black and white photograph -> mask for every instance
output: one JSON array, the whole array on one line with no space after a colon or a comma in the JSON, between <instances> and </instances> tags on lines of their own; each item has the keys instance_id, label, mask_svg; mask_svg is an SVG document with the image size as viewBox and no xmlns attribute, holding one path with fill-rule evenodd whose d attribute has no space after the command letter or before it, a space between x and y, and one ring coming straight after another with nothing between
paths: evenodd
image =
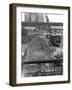
<instances>
[{"instance_id":1,"label":"black and white photograph","mask_svg":"<svg viewBox=\"0 0 72 90\"><path fill-rule=\"evenodd\" d=\"M21 71L22 77L31 77L46 76L50 76L63 75L63 22L57 21L59 22L54 21L50 21L50 18L48 17L55 18L61 16L61 15L54 13L55 14L51 13L33 13L25 12L27 13L22 12L21 15L22 20L21 23L21 63L22 61L21 66Z\"/></svg>"},{"instance_id":2,"label":"black and white photograph","mask_svg":"<svg viewBox=\"0 0 72 90\"><path fill-rule=\"evenodd\" d=\"M12 4L11 8L11 15L13 15L13 17L11 19L11 33L10 31L11 37L11 52L10 63L11 67L10 78L11 84L16 85L41 85L41 84L66 83L70 82L70 7L60 6L39 5L20 4ZM12 65L13 63L13 67Z\"/></svg>"}]
</instances>

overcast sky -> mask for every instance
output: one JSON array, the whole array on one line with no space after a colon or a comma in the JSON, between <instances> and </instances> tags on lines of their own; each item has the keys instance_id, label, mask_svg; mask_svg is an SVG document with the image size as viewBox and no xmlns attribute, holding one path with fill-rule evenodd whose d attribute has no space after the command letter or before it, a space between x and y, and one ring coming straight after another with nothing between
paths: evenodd
<instances>
[{"instance_id":1,"label":"overcast sky","mask_svg":"<svg viewBox=\"0 0 72 90\"><path fill-rule=\"evenodd\" d=\"M47 15L49 18L49 22L63 22L64 20L64 15L63 14L59 14L49 13ZM23 22L24 21L25 21L24 13L22 13L22 18L21 16ZM46 23L46 21L45 16L44 14L44 19Z\"/></svg>"}]
</instances>

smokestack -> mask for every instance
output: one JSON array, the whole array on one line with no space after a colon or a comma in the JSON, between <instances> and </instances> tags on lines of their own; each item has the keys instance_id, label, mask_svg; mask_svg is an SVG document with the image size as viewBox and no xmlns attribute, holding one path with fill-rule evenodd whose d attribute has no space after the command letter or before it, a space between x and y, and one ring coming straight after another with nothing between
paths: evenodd
<instances>
[{"instance_id":1,"label":"smokestack","mask_svg":"<svg viewBox=\"0 0 72 90\"><path fill-rule=\"evenodd\" d=\"M49 19L47 13L45 14L46 20L46 22L49 22Z\"/></svg>"}]
</instances>

